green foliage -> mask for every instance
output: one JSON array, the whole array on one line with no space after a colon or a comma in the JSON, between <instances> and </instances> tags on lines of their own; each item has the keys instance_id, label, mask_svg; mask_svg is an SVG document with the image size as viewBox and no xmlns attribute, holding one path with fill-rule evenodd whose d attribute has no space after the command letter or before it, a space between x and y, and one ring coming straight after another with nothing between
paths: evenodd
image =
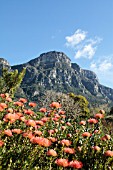
<instances>
[{"instance_id":1,"label":"green foliage","mask_svg":"<svg viewBox=\"0 0 113 170\"><path fill-rule=\"evenodd\" d=\"M111 125L109 131L105 132L104 130L106 126L105 121L105 115L101 110L99 114L95 114L93 118L91 118L80 121L76 118L76 120L73 119L67 120L68 113L63 112L61 105L57 102L49 103L48 109L46 108L42 108L38 111L34 111L34 107L36 106L36 103L30 102L28 103L27 99L21 98L17 101L12 100L8 94L0 94L0 158L0 170L72 170L76 169L87 170L112 170L113 166L113 137L111 132L112 128ZM11 100L6 100L8 96Z\"/></svg>"},{"instance_id":2,"label":"green foliage","mask_svg":"<svg viewBox=\"0 0 113 170\"><path fill-rule=\"evenodd\" d=\"M14 96L15 93L17 89L20 85L22 81L26 71L26 70L24 67L23 69L19 74L17 69L13 71L8 70L7 68L3 68L2 72L2 76L0 78L0 91L3 93L8 93L12 96Z\"/></svg>"},{"instance_id":3,"label":"green foliage","mask_svg":"<svg viewBox=\"0 0 113 170\"><path fill-rule=\"evenodd\" d=\"M80 111L80 113L81 111L83 115L81 115L87 117L89 113L88 103L89 105L89 103L85 97L81 95L76 95L72 93L70 93L69 96L74 100L74 104L78 104L78 108Z\"/></svg>"}]
</instances>

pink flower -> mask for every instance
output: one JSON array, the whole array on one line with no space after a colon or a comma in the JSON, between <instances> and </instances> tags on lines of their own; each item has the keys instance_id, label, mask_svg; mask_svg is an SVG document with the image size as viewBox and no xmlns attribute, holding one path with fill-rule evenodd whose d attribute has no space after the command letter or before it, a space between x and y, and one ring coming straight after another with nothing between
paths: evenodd
<instances>
[{"instance_id":1,"label":"pink flower","mask_svg":"<svg viewBox=\"0 0 113 170\"><path fill-rule=\"evenodd\" d=\"M20 98L19 101L23 103L26 103L27 101L28 100L24 98Z\"/></svg>"},{"instance_id":2,"label":"pink flower","mask_svg":"<svg viewBox=\"0 0 113 170\"><path fill-rule=\"evenodd\" d=\"M82 125L86 125L86 121L83 120L78 124Z\"/></svg>"},{"instance_id":3,"label":"pink flower","mask_svg":"<svg viewBox=\"0 0 113 170\"><path fill-rule=\"evenodd\" d=\"M109 157L113 157L113 151L109 150L107 150L104 154L104 155Z\"/></svg>"},{"instance_id":4,"label":"pink flower","mask_svg":"<svg viewBox=\"0 0 113 170\"><path fill-rule=\"evenodd\" d=\"M20 129L12 129L13 134L14 133L21 134L22 132L22 130Z\"/></svg>"},{"instance_id":5,"label":"pink flower","mask_svg":"<svg viewBox=\"0 0 113 170\"><path fill-rule=\"evenodd\" d=\"M24 113L28 115L34 115L34 112L30 109L24 109Z\"/></svg>"},{"instance_id":6,"label":"pink flower","mask_svg":"<svg viewBox=\"0 0 113 170\"><path fill-rule=\"evenodd\" d=\"M91 118L89 120L88 118L88 123L93 124L95 124L99 121L97 119Z\"/></svg>"},{"instance_id":7,"label":"pink flower","mask_svg":"<svg viewBox=\"0 0 113 170\"><path fill-rule=\"evenodd\" d=\"M37 104L34 102L29 102L29 106L32 107L36 107Z\"/></svg>"},{"instance_id":8,"label":"pink flower","mask_svg":"<svg viewBox=\"0 0 113 170\"><path fill-rule=\"evenodd\" d=\"M57 156L57 152L53 149L49 149L51 150L48 150L47 155L50 156Z\"/></svg>"},{"instance_id":9,"label":"pink flower","mask_svg":"<svg viewBox=\"0 0 113 170\"><path fill-rule=\"evenodd\" d=\"M66 153L73 154L75 153L75 149L73 148L66 147L62 150Z\"/></svg>"},{"instance_id":10,"label":"pink flower","mask_svg":"<svg viewBox=\"0 0 113 170\"><path fill-rule=\"evenodd\" d=\"M92 135L88 132L85 132L81 135L84 137L90 137Z\"/></svg>"},{"instance_id":11,"label":"pink flower","mask_svg":"<svg viewBox=\"0 0 113 170\"><path fill-rule=\"evenodd\" d=\"M14 105L22 107L20 106L24 106L25 105L21 102L20 101L16 101L15 103L14 101Z\"/></svg>"},{"instance_id":12,"label":"pink flower","mask_svg":"<svg viewBox=\"0 0 113 170\"><path fill-rule=\"evenodd\" d=\"M61 104L58 102L52 102L50 105L50 107L57 108L61 108Z\"/></svg>"},{"instance_id":13,"label":"pink flower","mask_svg":"<svg viewBox=\"0 0 113 170\"><path fill-rule=\"evenodd\" d=\"M47 111L46 108L42 108L38 111L43 112L45 113Z\"/></svg>"},{"instance_id":14,"label":"pink flower","mask_svg":"<svg viewBox=\"0 0 113 170\"><path fill-rule=\"evenodd\" d=\"M79 169L83 167L83 163L81 161L75 160L70 162L69 161L69 166L73 168Z\"/></svg>"},{"instance_id":15,"label":"pink flower","mask_svg":"<svg viewBox=\"0 0 113 170\"><path fill-rule=\"evenodd\" d=\"M12 132L10 129L6 129L8 130L4 130L4 134L6 134L6 135L11 137L12 135L13 137Z\"/></svg>"},{"instance_id":16,"label":"pink flower","mask_svg":"<svg viewBox=\"0 0 113 170\"><path fill-rule=\"evenodd\" d=\"M27 121L26 124L26 125L34 127L36 126L36 124L35 120L31 120L31 119Z\"/></svg>"},{"instance_id":17,"label":"pink flower","mask_svg":"<svg viewBox=\"0 0 113 170\"><path fill-rule=\"evenodd\" d=\"M61 110L60 109L59 114L64 115L65 113L65 111Z\"/></svg>"},{"instance_id":18,"label":"pink flower","mask_svg":"<svg viewBox=\"0 0 113 170\"><path fill-rule=\"evenodd\" d=\"M1 148L4 144L4 143L1 139L0 141L0 146Z\"/></svg>"},{"instance_id":19,"label":"pink flower","mask_svg":"<svg viewBox=\"0 0 113 170\"><path fill-rule=\"evenodd\" d=\"M98 151L100 151L101 148L98 146L93 146L92 149Z\"/></svg>"},{"instance_id":20,"label":"pink flower","mask_svg":"<svg viewBox=\"0 0 113 170\"><path fill-rule=\"evenodd\" d=\"M40 135L38 136L42 135L42 132L38 130L35 130L35 135Z\"/></svg>"},{"instance_id":21,"label":"pink flower","mask_svg":"<svg viewBox=\"0 0 113 170\"><path fill-rule=\"evenodd\" d=\"M104 114L98 113L96 115L95 113L95 118L100 119L104 118Z\"/></svg>"},{"instance_id":22,"label":"pink flower","mask_svg":"<svg viewBox=\"0 0 113 170\"><path fill-rule=\"evenodd\" d=\"M61 159L57 159L55 162L58 166L67 167L68 167L69 164L68 159L59 158Z\"/></svg>"},{"instance_id":23,"label":"pink flower","mask_svg":"<svg viewBox=\"0 0 113 170\"><path fill-rule=\"evenodd\" d=\"M49 139L42 137L33 137L33 139L32 137L30 141L35 144L39 144L40 146L49 147L51 145L51 141Z\"/></svg>"},{"instance_id":24,"label":"pink flower","mask_svg":"<svg viewBox=\"0 0 113 170\"><path fill-rule=\"evenodd\" d=\"M64 139L60 141L61 144L66 146L70 146L71 145L71 141Z\"/></svg>"}]
</instances>

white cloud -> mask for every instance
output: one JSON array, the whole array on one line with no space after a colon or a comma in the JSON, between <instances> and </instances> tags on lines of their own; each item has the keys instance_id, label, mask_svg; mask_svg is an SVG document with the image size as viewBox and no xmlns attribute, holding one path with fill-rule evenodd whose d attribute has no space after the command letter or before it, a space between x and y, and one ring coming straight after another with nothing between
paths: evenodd
<instances>
[{"instance_id":1,"label":"white cloud","mask_svg":"<svg viewBox=\"0 0 113 170\"><path fill-rule=\"evenodd\" d=\"M109 87L113 88L113 78L112 80L113 72L113 54L112 56L102 57L103 58L96 60L98 61L93 61L90 66L90 69L96 73L99 78L100 83Z\"/></svg>"},{"instance_id":2,"label":"white cloud","mask_svg":"<svg viewBox=\"0 0 113 170\"><path fill-rule=\"evenodd\" d=\"M78 50L75 55L75 58L78 59L82 57L90 59L93 57L96 51L96 47L93 47L92 44L87 44L89 45L86 45L81 49Z\"/></svg>"},{"instance_id":3,"label":"white cloud","mask_svg":"<svg viewBox=\"0 0 113 170\"><path fill-rule=\"evenodd\" d=\"M69 36L67 36L65 37L66 41L66 46L69 47L69 46L73 48L78 44L83 41L86 37L87 32L83 31L80 29L78 29L73 35Z\"/></svg>"},{"instance_id":4,"label":"white cloud","mask_svg":"<svg viewBox=\"0 0 113 170\"><path fill-rule=\"evenodd\" d=\"M113 64L111 60L111 56L110 58L104 59L103 61L99 60L96 62L93 61L90 66L91 69L94 69L95 72L107 72L111 70L112 68L113 70Z\"/></svg>"},{"instance_id":5,"label":"white cloud","mask_svg":"<svg viewBox=\"0 0 113 170\"><path fill-rule=\"evenodd\" d=\"M94 56L98 45L102 40L100 37L94 37L93 39L91 38L87 38L87 32L85 31L80 30L82 29L78 29L74 34L70 36L66 36L66 45L67 47L71 47L74 51L75 53L75 57L76 59L85 58L90 59Z\"/></svg>"}]
</instances>

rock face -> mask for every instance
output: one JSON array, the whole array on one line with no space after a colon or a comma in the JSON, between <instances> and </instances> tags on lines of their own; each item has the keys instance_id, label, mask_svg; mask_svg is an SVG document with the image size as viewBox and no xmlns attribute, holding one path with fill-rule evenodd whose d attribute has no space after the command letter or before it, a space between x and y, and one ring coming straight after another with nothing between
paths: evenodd
<instances>
[{"instance_id":1,"label":"rock face","mask_svg":"<svg viewBox=\"0 0 113 170\"><path fill-rule=\"evenodd\" d=\"M113 102L113 89L104 86L100 84L96 75L94 72L88 70L84 70L80 68L80 66L75 63L71 63L71 61L63 52L59 52L53 51L52 52L44 53L42 54L38 57L26 63L20 65L12 66L11 69L17 69L21 71L23 67L26 67L26 74L24 78L23 82L21 86L26 96L27 97L33 100L37 100L38 96L43 95L43 93L47 90L52 90L58 92L63 92L67 93L72 92L76 94L80 94L85 96L86 98L92 102L96 102L100 101L104 103L111 101Z\"/></svg>"},{"instance_id":2,"label":"rock face","mask_svg":"<svg viewBox=\"0 0 113 170\"><path fill-rule=\"evenodd\" d=\"M2 72L3 67L4 68L5 66L5 68L9 68L10 69L11 68L8 62L8 61L3 58L0 58L0 76Z\"/></svg>"}]
</instances>

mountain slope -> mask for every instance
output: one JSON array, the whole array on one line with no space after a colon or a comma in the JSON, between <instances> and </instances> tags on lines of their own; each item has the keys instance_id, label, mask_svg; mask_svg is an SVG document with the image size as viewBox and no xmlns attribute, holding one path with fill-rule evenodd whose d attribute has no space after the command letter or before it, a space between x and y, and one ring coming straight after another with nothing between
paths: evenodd
<instances>
[{"instance_id":1,"label":"mountain slope","mask_svg":"<svg viewBox=\"0 0 113 170\"><path fill-rule=\"evenodd\" d=\"M17 69L21 71L23 67L26 67L26 74L23 80L21 87L23 89L25 96L33 100L38 100L38 96L42 96L46 90L52 90L58 92L62 92L67 93L72 92L76 94L81 94L85 96L86 98L92 102L98 102L102 103L113 102L113 89L104 86L100 84L96 75L94 72L88 70L84 70L80 68L80 66L75 63L71 63L71 60L62 52L51 51L51 52L41 54L40 56L26 63L19 65L12 66L11 69Z\"/></svg>"}]
</instances>

